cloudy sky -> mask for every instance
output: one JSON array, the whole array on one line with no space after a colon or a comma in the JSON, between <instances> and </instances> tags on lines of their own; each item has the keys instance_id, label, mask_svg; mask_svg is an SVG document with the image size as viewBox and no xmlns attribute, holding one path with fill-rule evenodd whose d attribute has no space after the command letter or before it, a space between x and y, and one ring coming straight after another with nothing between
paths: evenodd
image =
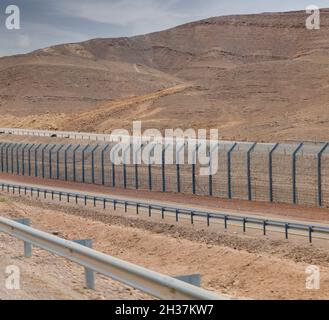
<instances>
[{"instance_id":1,"label":"cloudy sky","mask_svg":"<svg viewBox=\"0 0 329 320\"><path fill-rule=\"evenodd\" d=\"M250 0L129 0L0 0L0 56L22 53L60 43L75 42L86 40L90 38L128 36L162 30L171 27L191 21L222 15L248 13L256 13L274 11L285 11L303 9L312 4L321 7L329 7L329 0ZM21 20L21 30L7 30L5 26L6 18L6 7L13 4L20 8Z\"/></svg>"}]
</instances>

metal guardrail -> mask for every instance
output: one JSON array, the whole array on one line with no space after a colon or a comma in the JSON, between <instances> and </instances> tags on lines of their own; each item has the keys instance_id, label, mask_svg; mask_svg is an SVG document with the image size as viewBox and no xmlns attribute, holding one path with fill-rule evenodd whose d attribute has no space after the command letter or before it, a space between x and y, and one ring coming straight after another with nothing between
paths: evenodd
<instances>
[{"instance_id":1,"label":"metal guardrail","mask_svg":"<svg viewBox=\"0 0 329 320\"><path fill-rule=\"evenodd\" d=\"M105 210L108 204L112 204L115 211L118 205L122 205L126 213L129 207L135 207L137 216L140 209L147 209L150 217L154 211L161 213L162 220L164 219L166 213L173 213L176 217L176 222L179 222L180 216L189 216L191 224L195 224L195 218L200 217L205 219L208 227L210 226L212 220L219 220L223 221L225 229L228 229L228 222L240 222L245 233L248 225L261 226L264 236L266 235L269 227L279 228L284 230L285 238L289 240L289 230L301 231L307 233L310 243L312 243L314 234L322 234L329 235L329 227L318 225L312 225L286 221L272 220L245 216L241 216L221 213L215 213L186 208L182 208L158 204L154 204L129 200L116 199L111 197L94 196L86 194L62 191L28 186L22 185L2 183L0 182L1 189L4 191L10 192L10 188L14 194L16 189L20 195L23 191L26 196L29 191L32 197L35 191L39 198L42 193L45 199L46 199L48 195L51 195L53 201L56 194L61 202L64 197L66 197L68 203L72 199L74 199L77 205L79 200L83 200L86 207L88 201L92 201L95 208L100 202Z\"/></svg>"},{"instance_id":2,"label":"metal guardrail","mask_svg":"<svg viewBox=\"0 0 329 320\"><path fill-rule=\"evenodd\" d=\"M104 275L160 299L169 300L173 299L192 300L229 300L229 297L218 295L176 279L112 257L71 241L65 240L60 238L32 228L2 217L0 217L0 231L52 253L72 261L89 269Z\"/></svg>"}]
</instances>

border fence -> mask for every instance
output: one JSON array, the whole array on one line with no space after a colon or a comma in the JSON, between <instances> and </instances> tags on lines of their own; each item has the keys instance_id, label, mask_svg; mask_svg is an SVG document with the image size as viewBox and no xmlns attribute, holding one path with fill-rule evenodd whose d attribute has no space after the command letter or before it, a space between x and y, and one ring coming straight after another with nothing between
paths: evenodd
<instances>
[{"instance_id":1,"label":"border fence","mask_svg":"<svg viewBox=\"0 0 329 320\"><path fill-rule=\"evenodd\" d=\"M19 143L0 141L0 171L17 175L86 183L126 189L137 189L161 192L170 192L208 196L221 198L281 203L297 204L316 207L329 207L329 143L312 144L308 143L284 144L274 144L235 142L228 142L220 141L216 158L218 169L215 174L207 176L200 175L199 171L202 166L197 162L193 164L164 164L127 164L115 165L111 160L110 153L116 145L112 143L90 141L79 144L65 144ZM167 150L163 146L163 156Z\"/></svg>"}]
</instances>

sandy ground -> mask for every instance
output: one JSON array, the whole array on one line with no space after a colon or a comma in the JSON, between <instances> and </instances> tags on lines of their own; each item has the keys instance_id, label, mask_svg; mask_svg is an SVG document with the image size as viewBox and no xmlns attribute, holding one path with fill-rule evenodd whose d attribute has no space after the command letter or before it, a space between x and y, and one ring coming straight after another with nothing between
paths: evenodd
<instances>
[{"instance_id":1,"label":"sandy ground","mask_svg":"<svg viewBox=\"0 0 329 320\"><path fill-rule=\"evenodd\" d=\"M60 236L67 239L90 238L94 239L94 248L98 250L130 262L138 264L156 271L174 276L186 274L198 273L202 274L202 286L209 290L234 296L256 299L329 299L329 255L328 250L310 245L241 235L232 235L221 232L211 232L206 230L198 230L164 222L147 222L139 218L125 217L90 209L74 208L23 198L2 196L0 204L2 215L10 218L27 217L31 219L34 227ZM118 298L142 298L140 294L122 289L110 281L106 283L98 276L97 292L91 293L83 289L83 276L81 268L66 262L40 251L35 251L38 255L33 257L33 264L27 264L24 258L17 258L22 251L22 245L2 235L1 240L2 266L7 263L19 263L23 269L23 292L16 293L18 298L48 298L61 299L65 298L76 299L111 298L111 294ZM309 290L305 288L306 277L305 268L311 264L317 264L321 269L321 290ZM14 298L1 289L1 298Z\"/></svg>"}]
</instances>

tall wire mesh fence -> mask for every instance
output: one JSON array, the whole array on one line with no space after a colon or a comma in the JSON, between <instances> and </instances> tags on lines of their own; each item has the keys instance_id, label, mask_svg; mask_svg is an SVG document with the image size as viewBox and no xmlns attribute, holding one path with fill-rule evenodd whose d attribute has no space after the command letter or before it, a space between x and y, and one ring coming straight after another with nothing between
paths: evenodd
<instances>
[{"instance_id":1,"label":"tall wire mesh fence","mask_svg":"<svg viewBox=\"0 0 329 320\"><path fill-rule=\"evenodd\" d=\"M290 203L316 207L329 207L329 149L327 144L275 144L227 143L220 144L212 164L217 169L213 175L200 175L200 169L205 166L199 163L193 164L180 164L175 162L171 164L135 164L131 163L116 165L111 161L110 154L115 145L100 143L94 143L79 145L47 144L25 144L5 142L0 142L0 168L1 172L24 176L36 177L42 179L54 179L101 185L126 189L136 189L163 192L181 193L232 199L262 201L280 203ZM185 160L189 158L185 149Z\"/></svg>"}]
</instances>

